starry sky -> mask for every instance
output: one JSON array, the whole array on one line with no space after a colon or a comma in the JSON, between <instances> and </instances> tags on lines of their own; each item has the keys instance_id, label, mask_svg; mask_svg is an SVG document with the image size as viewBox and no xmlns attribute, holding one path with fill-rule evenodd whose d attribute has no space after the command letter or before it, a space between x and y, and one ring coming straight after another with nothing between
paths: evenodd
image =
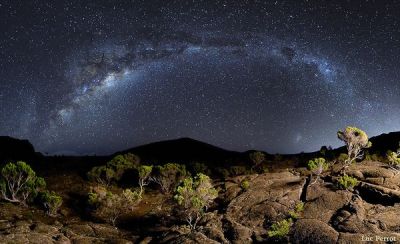
<instances>
[{"instance_id":1,"label":"starry sky","mask_svg":"<svg viewBox=\"0 0 400 244\"><path fill-rule=\"evenodd\" d=\"M5 0L0 2L0 134L30 140L38 151L51 154L106 154L150 142L181 137L189 137L232 150L258 149L273 153L292 153L317 150L323 145L340 146L336 131L348 125L358 126L372 136L400 129L400 1L335 1L321 0L309 1L179 0L160 1L144 0L41 1L37 0L21 1Z\"/></svg>"}]
</instances>

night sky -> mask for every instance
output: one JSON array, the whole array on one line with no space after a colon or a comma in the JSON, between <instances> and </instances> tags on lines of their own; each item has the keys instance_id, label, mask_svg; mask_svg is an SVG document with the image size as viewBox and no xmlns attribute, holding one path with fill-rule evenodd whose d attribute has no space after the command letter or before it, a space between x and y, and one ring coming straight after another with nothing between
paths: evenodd
<instances>
[{"instance_id":1,"label":"night sky","mask_svg":"<svg viewBox=\"0 0 400 244\"><path fill-rule=\"evenodd\" d=\"M181 137L189 137L232 150L258 149L273 153L291 153L317 150L323 145L339 146L340 142L336 137L336 131L350 124L362 128L371 136L400 130L400 1L242 1L199 0L169 1L121 1L42 1L30 0L22 1L6 0L0 2L0 134L30 140L38 151L54 154L105 154L150 142Z\"/></svg>"}]
</instances>

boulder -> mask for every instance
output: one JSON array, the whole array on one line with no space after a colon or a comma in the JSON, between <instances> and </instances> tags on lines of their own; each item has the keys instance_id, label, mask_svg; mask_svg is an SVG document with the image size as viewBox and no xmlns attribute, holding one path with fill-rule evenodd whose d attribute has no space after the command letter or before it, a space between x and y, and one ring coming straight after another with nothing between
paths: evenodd
<instances>
[{"instance_id":1,"label":"boulder","mask_svg":"<svg viewBox=\"0 0 400 244\"><path fill-rule=\"evenodd\" d=\"M301 219L297 221L292 227L291 236L291 241L294 243L313 243L317 244L318 243L329 244L334 243L338 240L339 234L337 231L327 224L319 220L313 219Z\"/></svg>"}]
</instances>

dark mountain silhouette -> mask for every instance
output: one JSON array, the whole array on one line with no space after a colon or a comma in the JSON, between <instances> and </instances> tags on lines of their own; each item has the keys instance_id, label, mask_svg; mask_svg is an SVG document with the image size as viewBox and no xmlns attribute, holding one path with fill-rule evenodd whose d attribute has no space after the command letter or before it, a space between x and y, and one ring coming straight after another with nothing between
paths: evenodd
<instances>
[{"instance_id":1,"label":"dark mountain silhouette","mask_svg":"<svg viewBox=\"0 0 400 244\"><path fill-rule=\"evenodd\" d=\"M127 153L132 153L137 155L145 162L154 164L170 162L182 163L201 162L218 166L226 166L239 163L246 163L248 156L253 150L242 152L231 151L203 142L189 138L180 138L178 139L156 142L136 147L115 153L109 156L101 157L105 161L118 154ZM0 136L0 161L13 160L23 160L36 159L43 156L41 153L36 152L32 144L27 140L22 140L6 136ZM392 132L387 134L383 134L369 138L373 146L368 150L372 153L379 152L383 154L388 150L396 151L399 146L400 136L400 132ZM319 152L310 152L300 154L282 155L283 157L288 156L293 157L300 156L308 158L319 154ZM333 150L334 154L345 152L345 147L340 147ZM269 159L274 156L266 153L266 158ZM82 158L78 156L73 158Z\"/></svg>"},{"instance_id":2,"label":"dark mountain silhouette","mask_svg":"<svg viewBox=\"0 0 400 244\"><path fill-rule=\"evenodd\" d=\"M371 143L372 141L372 146L370 149L371 152L379 152L384 153L388 150L396 151L399 147L400 137L400 132L390 132L392 133L385 134L381 134L381 135L370 138Z\"/></svg>"},{"instance_id":3,"label":"dark mountain silhouette","mask_svg":"<svg viewBox=\"0 0 400 244\"><path fill-rule=\"evenodd\" d=\"M36 153L34 148L32 144L27 140L21 140L6 136L0 136L0 160L21 160L32 159L36 157L40 156L40 153Z\"/></svg>"},{"instance_id":4,"label":"dark mountain silhouette","mask_svg":"<svg viewBox=\"0 0 400 244\"><path fill-rule=\"evenodd\" d=\"M140 146L120 152L115 153L114 155L124 153L132 153L137 155L144 161L154 163L162 163L169 162L186 163L195 161L202 162L211 162L217 165L221 165L230 160L240 160L244 158L245 153L226 150L206 143L189 138L181 138L179 139L162 141Z\"/></svg>"}]
</instances>

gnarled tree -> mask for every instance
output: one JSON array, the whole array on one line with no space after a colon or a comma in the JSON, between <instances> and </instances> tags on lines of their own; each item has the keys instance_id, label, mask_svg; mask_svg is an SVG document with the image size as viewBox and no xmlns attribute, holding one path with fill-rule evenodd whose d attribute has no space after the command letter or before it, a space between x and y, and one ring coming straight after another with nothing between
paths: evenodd
<instances>
[{"instance_id":1,"label":"gnarled tree","mask_svg":"<svg viewBox=\"0 0 400 244\"><path fill-rule=\"evenodd\" d=\"M115 226L116 223L119 217L132 211L135 206L140 202L139 194L128 189L126 189L121 193L114 193L101 186L98 186L91 189L88 196L88 202L92 209L92 214L95 218L103 220Z\"/></svg>"},{"instance_id":2,"label":"gnarled tree","mask_svg":"<svg viewBox=\"0 0 400 244\"><path fill-rule=\"evenodd\" d=\"M186 219L187 222L192 230L196 229L197 224L207 210L210 205L218 195L217 191L212 185L211 179L206 175L198 173L195 178L189 177L184 179L181 185L177 189L176 194L174 198L182 209L182 213Z\"/></svg>"},{"instance_id":3,"label":"gnarled tree","mask_svg":"<svg viewBox=\"0 0 400 244\"><path fill-rule=\"evenodd\" d=\"M141 198L144 191L144 186L146 186L150 183L151 179L151 174L153 167L154 166L142 165L137 168L138 174L138 178L139 178L138 182L140 189L139 193L139 197Z\"/></svg>"},{"instance_id":4,"label":"gnarled tree","mask_svg":"<svg viewBox=\"0 0 400 244\"><path fill-rule=\"evenodd\" d=\"M17 163L9 163L4 166L1 170L0 183L0 188L1 198L5 200L10 202L26 204L29 201L33 200L38 194L39 190L45 188L46 185L44 179L36 176L36 174L29 165L22 161L18 161Z\"/></svg>"},{"instance_id":5,"label":"gnarled tree","mask_svg":"<svg viewBox=\"0 0 400 244\"><path fill-rule=\"evenodd\" d=\"M315 180L310 185L314 184L315 183L319 180L320 176L324 171L328 169L329 165L324 158L315 158L313 159L308 161L307 167L312 173L313 174L317 176Z\"/></svg>"},{"instance_id":6,"label":"gnarled tree","mask_svg":"<svg viewBox=\"0 0 400 244\"><path fill-rule=\"evenodd\" d=\"M359 129L355 127L347 127L342 131L338 131L337 135L339 139L343 141L346 145L348 158L345 160L345 164L344 168L346 168L353 162L357 159L362 159L363 155L363 149L371 147L372 143L370 142L366 133L360 129Z\"/></svg>"},{"instance_id":7,"label":"gnarled tree","mask_svg":"<svg viewBox=\"0 0 400 244\"><path fill-rule=\"evenodd\" d=\"M176 188L180 181L188 175L185 165L178 164L174 163L167 163L167 164L160 166L155 166L153 169L151 180L159 185L163 193L169 193Z\"/></svg>"}]
</instances>

